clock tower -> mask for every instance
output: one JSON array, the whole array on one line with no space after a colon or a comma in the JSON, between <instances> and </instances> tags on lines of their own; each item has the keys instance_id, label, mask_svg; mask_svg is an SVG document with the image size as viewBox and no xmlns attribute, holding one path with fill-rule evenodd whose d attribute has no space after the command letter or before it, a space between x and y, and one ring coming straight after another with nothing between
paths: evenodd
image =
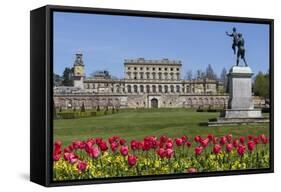
<instances>
[{"instance_id":1,"label":"clock tower","mask_svg":"<svg viewBox=\"0 0 281 192\"><path fill-rule=\"evenodd\" d=\"M84 72L84 66L82 58L83 54L82 53L78 53L77 52L76 57L74 64L74 72L73 76L74 80L74 87L78 87L82 89L84 88L84 87L83 83L85 75Z\"/></svg>"}]
</instances>

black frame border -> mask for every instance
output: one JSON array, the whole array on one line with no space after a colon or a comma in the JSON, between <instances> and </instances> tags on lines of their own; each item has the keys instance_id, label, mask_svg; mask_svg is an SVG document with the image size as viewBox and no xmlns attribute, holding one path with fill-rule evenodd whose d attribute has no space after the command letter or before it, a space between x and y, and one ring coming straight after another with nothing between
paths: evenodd
<instances>
[{"instance_id":1,"label":"black frame border","mask_svg":"<svg viewBox=\"0 0 281 192\"><path fill-rule=\"evenodd\" d=\"M30 92L31 96L30 100L31 104L30 121L31 125L30 130L30 180L36 183L49 187L88 184L113 183L139 181L192 178L203 177L220 176L270 173L274 172L274 19L239 17L178 13L146 11L97 8L66 6L51 5L47 5L30 12L30 31L31 29L30 37L31 53L30 51L31 65L31 79L30 84L31 88ZM231 22L268 24L270 28L270 37L269 41L270 55L269 59L270 87L270 105L271 109L270 114L270 168L263 169L222 171L198 173L157 175L145 176L139 176L91 179L87 180L71 180L55 182L52 179L53 176L52 171L53 163L52 159L53 143L53 91L52 87L53 83L53 12L62 12L81 13L127 16L179 19L199 20L210 21ZM38 111L40 106L42 109Z\"/></svg>"}]
</instances>

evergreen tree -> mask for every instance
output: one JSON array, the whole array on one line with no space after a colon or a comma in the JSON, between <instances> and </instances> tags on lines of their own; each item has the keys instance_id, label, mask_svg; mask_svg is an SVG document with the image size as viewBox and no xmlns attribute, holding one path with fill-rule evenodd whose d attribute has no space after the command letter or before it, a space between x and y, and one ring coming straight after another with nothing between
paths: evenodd
<instances>
[{"instance_id":1,"label":"evergreen tree","mask_svg":"<svg viewBox=\"0 0 281 192\"><path fill-rule=\"evenodd\" d=\"M217 78L217 77L211 65L209 64L206 69L205 76L205 77L209 79L216 80Z\"/></svg>"},{"instance_id":2,"label":"evergreen tree","mask_svg":"<svg viewBox=\"0 0 281 192\"><path fill-rule=\"evenodd\" d=\"M73 86L73 76L72 78L73 74L73 68L70 68L66 67L63 73L63 77L61 78L63 78L62 83L62 85L67 86Z\"/></svg>"}]
</instances>

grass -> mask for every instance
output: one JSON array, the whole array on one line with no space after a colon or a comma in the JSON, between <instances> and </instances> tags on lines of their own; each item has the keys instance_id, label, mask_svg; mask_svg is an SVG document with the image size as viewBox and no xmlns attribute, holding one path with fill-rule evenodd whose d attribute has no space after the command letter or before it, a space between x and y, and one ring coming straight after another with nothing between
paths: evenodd
<instances>
[{"instance_id":1,"label":"grass","mask_svg":"<svg viewBox=\"0 0 281 192\"><path fill-rule=\"evenodd\" d=\"M219 136L231 133L234 136L243 136L251 134L255 135L262 134L269 135L269 124L267 123L251 125L244 125L212 127L202 126L199 124L202 122L207 122L209 119L218 117L219 114L215 112L197 112L191 109L178 108L176 109L163 108L159 109L128 109L120 110L119 113L103 116L99 116L86 118L76 119L54 120L54 140L61 140L64 146L77 139L82 140L92 137L100 137L107 138L114 135L121 136L127 140L140 139L148 135L152 135L159 136L164 134L171 137L186 135L190 138L192 138L197 135L206 136L209 134L213 134Z\"/></svg>"}]
</instances>

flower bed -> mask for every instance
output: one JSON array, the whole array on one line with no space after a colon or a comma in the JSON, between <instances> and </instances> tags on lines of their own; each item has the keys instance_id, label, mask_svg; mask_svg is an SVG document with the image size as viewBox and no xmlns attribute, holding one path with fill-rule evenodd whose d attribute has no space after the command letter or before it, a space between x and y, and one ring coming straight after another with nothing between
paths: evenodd
<instances>
[{"instance_id":1,"label":"flower bed","mask_svg":"<svg viewBox=\"0 0 281 192\"><path fill-rule=\"evenodd\" d=\"M62 144L59 140L54 142L53 161L53 177L54 181L61 180L86 179L112 177L132 176L149 175L203 172L233 170L246 169L269 168L269 152L268 139L265 135L255 136L250 135L246 137L233 138L231 134L225 136L219 137L210 134L206 137L197 136L194 138L189 138L185 136L173 139L163 135L159 138L152 136L147 136L141 141L133 140L129 142L117 136L113 136L105 140L102 138L90 138L85 141L74 141L68 146L62 149Z\"/></svg>"}]
</instances>

